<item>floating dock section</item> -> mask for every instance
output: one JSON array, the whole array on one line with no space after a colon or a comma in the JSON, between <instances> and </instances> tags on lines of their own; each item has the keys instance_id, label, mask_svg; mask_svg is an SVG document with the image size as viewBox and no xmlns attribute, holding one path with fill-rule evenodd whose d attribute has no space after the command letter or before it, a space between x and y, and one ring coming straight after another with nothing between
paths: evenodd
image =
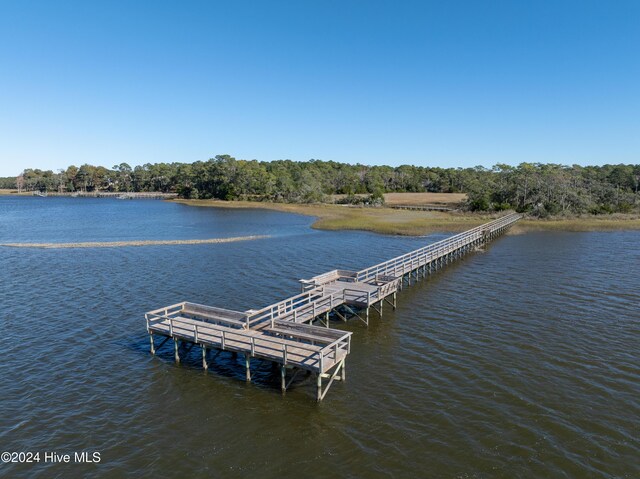
<instances>
[{"instance_id":1,"label":"floating dock section","mask_svg":"<svg viewBox=\"0 0 640 479\"><path fill-rule=\"evenodd\" d=\"M251 359L255 358L280 365L281 391L285 392L299 371L306 371L316 377L316 399L321 402L334 381L346 381L346 358L351 348L351 333L329 328L329 316L346 321L351 318L357 318L368 325L372 308L381 318L385 302L395 310L398 291L444 266L450 262L495 238L521 218L518 214L512 213L480 226L359 271L335 270L301 281L301 293L260 309L251 309L243 312L186 302L160 308L145 314L147 329L149 336L152 355L169 340L173 340L175 360L180 362L180 342L201 347L203 369L208 369L208 350L230 351L244 356L247 382L251 380ZM156 337L162 338L156 345Z\"/></svg>"}]
</instances>

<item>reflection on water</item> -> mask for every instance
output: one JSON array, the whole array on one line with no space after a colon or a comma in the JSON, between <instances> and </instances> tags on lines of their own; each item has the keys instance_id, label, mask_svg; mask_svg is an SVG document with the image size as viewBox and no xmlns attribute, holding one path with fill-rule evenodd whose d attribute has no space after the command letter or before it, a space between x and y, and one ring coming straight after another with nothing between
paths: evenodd
<instances>
[{"instance_id":1,"label":"reflection on water","mask_svg":"<svg viewBox=\"0 0 640 479\"><path fill-rule=\"evenodd\" d=\"M269 235L273 238L238 243L74 250L0 249L0 296L3 343L0 443L2 451L101 451L101 464L0 465L1 477L61 476L119 477L124 474L217 477L274 476L431 477L638 477L640 398L639 233L537 233L499 238L485 252L473 254L399 294L397 311L386 309L382 320L373 315L369 329L358 322L333 325L354 332L347 382L335 384L323 404L313 402L313 388L303 379L282 398L269 365L255 363L255 384L246 385L240 360L221 352L208 373L202 371L196 350L180 366L172 363L170 348L151 358L144 324L143 311L184 300L238 309L259 307L298 291L297 279L338 267L359 269L443 237L399 238L352 232L322 232L309 229L310 218L260 210L231 211L193 208L163 202L78 199L0 198L0 242L60 242L150 240Z\"/></svg>"}]
</instances>

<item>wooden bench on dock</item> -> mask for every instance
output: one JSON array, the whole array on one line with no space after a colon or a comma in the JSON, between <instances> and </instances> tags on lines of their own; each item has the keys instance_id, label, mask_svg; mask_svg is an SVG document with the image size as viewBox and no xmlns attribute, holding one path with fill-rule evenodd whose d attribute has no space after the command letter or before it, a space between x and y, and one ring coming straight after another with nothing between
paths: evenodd
<instances>
[{"instance_id":1,"label":"wooden bench on dock","mask_svg":"<svg viewBox=\"0 0 640 479\"><path fill-rule=\"evenodd\" d=\"M303 279L299 281L302 285L302 290L304 291L318 287L334 283L338 281L351 282L356 282L357 272L337 269L313 277L309 279Z\"/></svg>"},{"instance_id":2,"label":"wooden bench on dock","mask_svg":"<svg viewBox=\"0 0 640 479\"><path fill-rule=\"evenodd\" d=\"M185 302L181 314L194 319L199 319L211 323L225 325L238 328L247 329L247 313L193 303Z\"/></svg>"},{"instance_id":3,"label":"wooden bench on dock","mask_svg":"<svg viewBox=\"0 0 640 479\"><path fill-rule=\"evenodd\" d=\"M290 338L298 340L302 342L307 342L313 345L325 345L330 344L345 337L345 333L341 331L327 328L321 328L314 326L304 324L294 323L287 321L275 320L273 326L263 329L268 333L286 338Z\"/></svg>"}]
</instances>

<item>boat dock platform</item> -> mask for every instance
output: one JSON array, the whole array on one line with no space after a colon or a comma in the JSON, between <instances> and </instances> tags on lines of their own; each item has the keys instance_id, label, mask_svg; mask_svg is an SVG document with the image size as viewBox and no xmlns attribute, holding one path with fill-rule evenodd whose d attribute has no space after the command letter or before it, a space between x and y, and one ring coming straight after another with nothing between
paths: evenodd
<instances>
[{"instance_id":1,"label":"boat dock platform","mask_svg":"<svg viewBox=\"0 0 640 479\"><path fill-rule=\"evenodd\" d=\"M145 314L152 355L168 341L173 338L175 361L180 362L179 346L181 342L199 346L202 351L202 368L208 369L207 351L211 350L230 351L245 356L246 381L251 381L251 359L256 358L280 365L281 388L284 393L299 371L305 371L316 376L316 399L321 402L334 381L346 381L346 358L351 348L351 333L330 328L329 319L331 315L345 321L355 317L368 325L371 308L381 317L385 302L395 310L398 291L413 280L418 280L500 235L522 217L513 213L360 271L333 270L308 279L300 280L302 292L298 294L260 309L237 311L187 302L183 302L151 311ZM155 335L164 339L156 346ZM287 371L295 373L287 380ZM323 389L323 378L327 381Z\"/></svg>"}]
</instances>

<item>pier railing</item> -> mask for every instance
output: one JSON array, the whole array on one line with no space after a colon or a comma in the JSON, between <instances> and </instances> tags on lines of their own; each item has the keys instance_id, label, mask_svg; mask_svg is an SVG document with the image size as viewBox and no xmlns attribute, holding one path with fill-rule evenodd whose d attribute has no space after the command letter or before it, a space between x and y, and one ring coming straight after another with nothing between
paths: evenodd
<instances>
[{"instance_id":1,"label":"pier railing","mask_svg":"<svg viewBox=\"0 0 640 479\"><path fill-rule=\"evenodd\" d=\"M314 317L324 312L324 307L333 308L333 295L324 296L324 288L318 287L304 292L274 304L265 307L259 310L251 310L247 312L247 328L254 328L261 323L273 322L276 319L287 319L294 322L300 322L303 316L312 313Z\"/></svg>"},{"instance_id":2,"label":"pier railing","mask_svg":"<svg viewBox=\"0 0 640 479\"><path fill-rule=\"evenodd\" d=\"M147 331L149 331L150 325L154 322L160 321L164 319L168 319L183 309L186 302L182 302L161 308L145 313L145 317L147 326Z\"/></svg>"},{"instance_id":3,"label":"pier railing","mask_svg":"<svg viewBox=\"0 0 640 479\"><path fill-rule=\"evenodd\" d=\"M204 321L213 324L217 324L234 328L246 328L246 313L215 307L188 302L182 302L146 313L147 322L157 319L176 319L178 315L184 319L192 319Z\"/></svg>"},{"instance_id":4,"label":"pier railing","mask_svg":"<svg viewBox=\"0 0 640 479\"><path fill-rule=\"evenodd\" d=\"M294 323L284 320L276 320L274 326L267 332L276 332L286 337L297 338L303 341L310 341L312 345L317 345L321 347L318 353L318 360L320 365L320 369L324 371L324 366L335 363L341 358L341 353L348 354L350 351L351 332L347 332L334 329L319 328L305 324Z\"/></svg>"},{"instance_id":5,"label":"pier railing","mask_svg":"<svg viewBox=\"0 0 640 479\"><path fill-rule=\"evenodd\" d=\"M278 320L273 323L273 328L259 332L229 325L196 320L181 316L185 303L181 303L149 312L145 315L147 323L147 330L151 333L155 332L209 347L245 353L278 361L285 365L290 364L314 368L321 372L325 372L325 367L330 367L349 353L351 333L332 329L319 328L307 325L292 323L285 320Z\"/></svg>"},{"instance_id":6,"label":"pier railing","mask_svg":"<svg viewBox=\"0 0 640 479\"><path fill-rule=\"evenodd\" d=\"M380 275L386 275L401 276L416 269L416 268L458 249L483 238L487 235L513 223L520 219L520 215L513 213L497 219L491 222L418 249L357 272L357 281L370 281Z\"/></svg>"},{"instance_id":7,"label":"pier railing","mask_svg":"<svg viewBox=\"0 0 640 479\"><path fill-rule=\"evenodd\" d=\"M357 272L337 269L315 276L310 279L303 279L299 281L303 286L303 290L313 289L319 286L335 283L336 281L353 282L357 282Z\"/></svg>"}]
</instances>

